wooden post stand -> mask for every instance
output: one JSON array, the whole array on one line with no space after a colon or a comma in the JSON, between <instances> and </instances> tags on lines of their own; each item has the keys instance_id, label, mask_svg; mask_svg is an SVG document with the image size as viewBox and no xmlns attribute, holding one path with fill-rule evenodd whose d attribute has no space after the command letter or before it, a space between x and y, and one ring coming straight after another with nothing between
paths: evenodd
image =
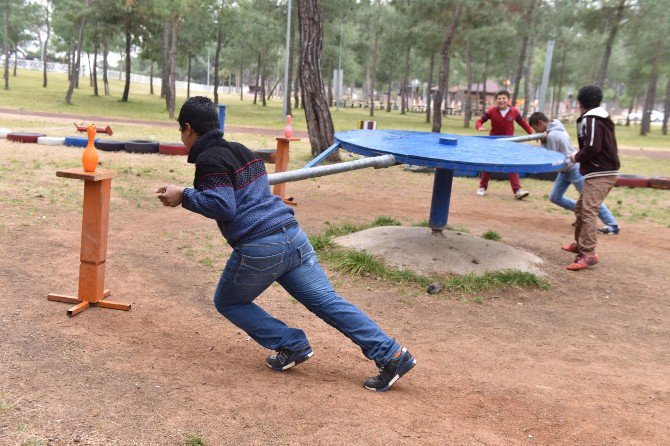
<instances>
[{"instance_id":1,"label":"wooden post stand","mask_svg":"<svg viewBox=\"0 0 670 446\"><path fill-rule=\"evenodd\" d=\"M66 311L68 316L73 316L92 306L121 310L129 310L131 305L102 300L110 295L110 291L104 289L104 281L108 234L109 210L111 187L111 179L116 175L115 171L101 169L94 172L87 172L80 168L69 169L57 171L57 176L61 177L84 180L84 191L81 247L78 292L78 297L56 294L48 294L48 300L77 304Z\"/></svg>"},{"instance_id":2,"label":"wooden post stand","mask_svg":"<svg viewBox=\"0 0 670 446\"><path fill-rule=\"evenodd\" d=\"M277 143L275 166L275 173L287 171L289 159L289 144L293 141L300 141L300 138L294 138L276 137ZM280 196L284 202L284 203L295 206L297 204L292 197L286 198L286 183L282 183L273 185L273 194Z\"/></svg>"}]
</instances>

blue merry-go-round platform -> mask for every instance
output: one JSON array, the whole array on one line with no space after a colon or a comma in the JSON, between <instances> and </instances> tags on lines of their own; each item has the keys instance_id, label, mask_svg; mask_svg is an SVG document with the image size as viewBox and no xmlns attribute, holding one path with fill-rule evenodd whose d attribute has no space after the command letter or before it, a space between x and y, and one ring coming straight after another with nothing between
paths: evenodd
<instances>
[{"instance_id":1,"label":"blue merry-go-round platform","mask_svg":"<svg viewBox=\"0 0 670 446\"><path fill-rule=\"evenodd\" d=\"M452 184L454 171L475 172L536 173L556 171L564 166L565 158L562 154L539 147L510 141L502 138L493 138L426 132L391 130L356 130L335 133L335 144L329 150L340 147L354 153L366 156L393 155L397 162L435 168L435 172L429 224L434 231L441 231L447 224ZM313 166L322 160L321 156L309 163Z\"/></svg>"}]
</instances>

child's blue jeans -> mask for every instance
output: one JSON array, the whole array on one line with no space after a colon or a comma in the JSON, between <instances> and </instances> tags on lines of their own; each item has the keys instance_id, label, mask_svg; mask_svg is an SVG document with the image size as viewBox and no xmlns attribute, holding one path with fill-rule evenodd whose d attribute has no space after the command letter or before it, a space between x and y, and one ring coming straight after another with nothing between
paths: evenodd
<instances>
[{"instance_id":1,"label":"child's blue jeans","mask_svg":"<svg viewBox=\"0 0 670 446\"><path fill-rule=\"evenodd\" d=\"M563 172L559 172L549 196L551 202L571 211L575 211L576 201L564 196L571 183L581 194L584 187L584 178L579 172L579 166L575 165L570 169ZM617 221L603 202L598 209L598 216L603 223L610 226L617 225Z\"/></svg>"},{"instance_id":2,"label":"child's blue jeans","mask_svg":"<svg viewBox=\"0 0 670 446\"><path fill-rule=\"evenodd\" d=\"M337 295L319 264L315 253L306 234L295 224L270 235L235 247L222 274L214 296L214 302L218 311L262 346L275 351L283 347L294 351L310 345L303 330L289 327L282 321L273 317L252 301L276 281L298 301L330 325L337 329L359 346L366 357L375 361L379 367L385 365L400 347L398 343L383 332L371 319L355 306Z\"/></svg>"}]
</instances>

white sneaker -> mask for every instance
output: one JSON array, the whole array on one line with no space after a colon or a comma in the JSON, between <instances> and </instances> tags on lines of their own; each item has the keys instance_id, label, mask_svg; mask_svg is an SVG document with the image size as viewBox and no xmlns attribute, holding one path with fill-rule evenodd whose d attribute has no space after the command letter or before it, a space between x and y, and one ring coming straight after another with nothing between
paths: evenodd
<instances>
[{"instance_id":1,"label":"white sneaker","mask_svg":"<svg viewBox=\"0 0 670 446\"><path fill-rule=\"evenodd\" d=\"M529 194L529 192L525 190L521 189L519 189L514 193L515 198L520 200L528 196Z\"/></svg>"},{"instance_id":2,"label":"white sneaker","mask_svg":"<svg viewBox=\"0 0 670 446\"><path fill-rule=\"evenodd\" d=\"M486 193L486 189L484 188L479 188L476 192L476 194L480 196L484 196Z\"/></svg>"}]
</instances>

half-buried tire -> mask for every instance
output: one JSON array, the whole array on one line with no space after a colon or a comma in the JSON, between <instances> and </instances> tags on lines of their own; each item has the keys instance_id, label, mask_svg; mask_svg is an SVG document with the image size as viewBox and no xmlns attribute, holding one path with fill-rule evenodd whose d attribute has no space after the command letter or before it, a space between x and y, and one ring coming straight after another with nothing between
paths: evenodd
<instances>
[{"instance_id":1,"label":"half-buried tire","mask_svg":"<svg viewBox=\"0 0 670 446\"><path fill-rule=\"evenodd\" d=\"M657 189L661 189L670 190L670 177L653 177L649 180L650 184L650 187Z\"/></svg>"},{"instance_id":2,"label":"half-buried tire","mask_svg":"<svg viewBox=\"0 0 670 446\"><path fill-rule=\"evenodd\" d=\"M88 138L86 137L74 136L68 136L70 137L65 137L64 142L65 146L75 147L79 147L83 148L87 147L88 143Z\"/></svg>"},{"instance_id":3,"label":"half-buried tire","mask_svg":"<svg viewBox=\"0 0 670 446\"><path fill-rule=\"evenodd\" d=\"M125 142L125 151L132 153L159 153L159 144L157 141L145 140L133 140Z\"/></svg>"},{"instance_id":4,"label":"half-buried tire","mask_svg":"<svg viewBox=\"0 0 670 446\"><path fill-rule=\"evenodd\" d=\"M166 155L188 155L188 151L182 143L176 142L168 142L164 143L159 143L159 153Z\"/></svg>"},{"instance_id":5,"label":"half-buried tire","mask_svg":"<svg viewBox=\"0 0 670 446\"><path fill-rule=\"evenodd\" d=\"M124 150L126 142L125 141L105 140L95 140L95 147L102 151L115 152Z\"/></svg>"},{"instance_id":6,"label":"half-buried tire","mask_svg":"<svg viewBox=\"0 0 670 446\"><path fill-rule=\"evenodd\" d=\"M29 143L37 143L38 138L46 136L48 135L41 133L19 132L7 133L7 140L16 142Z\"/></svg>"},{"instance_id":7,"label":"half-buried tire","mask_svg":"<svg viewBox=\"0 0 670 446\"><path fill-rule=\"evenodd\" d=\"M644 187L650 187L650 182L649 178L637 175L622 175L620 174L616 181L615 186L620 187L627 187L631 188Z\"/></svg>"},{"instance_id":8,"label":"half-buried tire","mask_svg":"<svg viewBox=\"0 0 670 446\"><path fill-rule=\"evenodd\" d=\"M64 145L64 137L52 137L44 136L42 137L38 137L37 142L37 144L43 145L56 146Z\"/></svg>"}]
</instances>

